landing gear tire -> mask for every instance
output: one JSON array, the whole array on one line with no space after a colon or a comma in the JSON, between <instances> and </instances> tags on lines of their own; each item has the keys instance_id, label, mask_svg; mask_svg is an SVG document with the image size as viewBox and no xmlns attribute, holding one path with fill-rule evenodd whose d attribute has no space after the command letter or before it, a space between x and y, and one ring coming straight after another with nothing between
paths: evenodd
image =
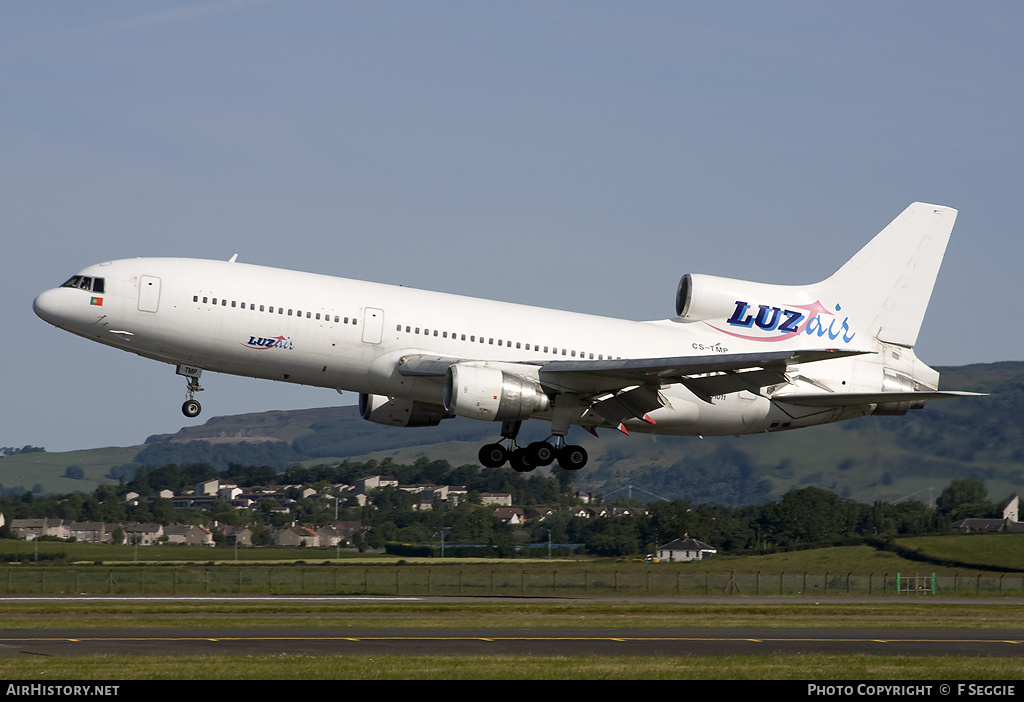
<instances>
[{"instance_id":1,"label":"landing gear tire","mask_svg":"<svg viewBox=\"0 0 1024 702\"><path fill-rule=\"evenodd\" d=\"M510 466L517 472L523 473L532 471L537 466L532 461L527 449L520 448L515 450L511 453L510 460Z\"/></svg>"},{"instance_id":2,"label":"landing gear tire","mask_svg":"<svg viewBox=\"0 0 1024 702\"><path fill-rule=\"evenodd\" d=\"M483 445L478 454L478 460L485 468L497 468L502 466L509 460L509 452L505 447L498 443Z\"/></svg>"},{"instance_id":3,"label":"landing gear tire","mask_svg":"<svg viewBox=\"0 0 1024 702\"><path fill-rule=\"evenodd\" d=\"M574 445L567 445L557 451L557 459L559 464L563 469L575 471L584 467L588 460L588 455L586 451L582 446Z\"/></svg>"},{"instance_id":4,"label":"landing gear tire","mask_svg":"<svg viewBox=\"0 0 1024 702\"><path fill-rule=\"evenodd\" d=\"M554 447L549 443L545 441L538 441L530 444L526 447L527 455L530 461L536 466L543 467L551 465L554 461L556 457L556 452Z\"/></svg>"},{"instance_id":5,"label":"landing gear tire","mask_svg":"<svg viewBox=\"0 0 1024 702\"><path fill-rule=\"evenodd\" d=\"M201 411L201 404L195 400L186 400L182 406L182 413L189 418L193 418L199 415Z\"/></svg>"}]
</instances>

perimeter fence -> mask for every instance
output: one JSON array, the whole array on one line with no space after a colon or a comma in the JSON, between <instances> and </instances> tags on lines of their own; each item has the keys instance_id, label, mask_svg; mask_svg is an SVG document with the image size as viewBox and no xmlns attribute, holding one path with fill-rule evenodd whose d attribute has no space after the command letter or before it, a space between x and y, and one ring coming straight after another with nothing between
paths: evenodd
<instances>
[{"instance_id":1,"label":"perimeter fence","mask_svg":"<svg viewBox=\"0 0 1024 702\"><path fill-rule=\"evenodd\" d=\"M948 575L881 573L747 573L682 570L549 568L382 566L239 566L215 565L208 566L36 567L10 566L0 577L0 591L7 595L263 595L542 596L626 595L643 596L902 596L1024 596L1024 574ZM929 585L907 590L908 576Z\"/></svg>"}]
</instances>

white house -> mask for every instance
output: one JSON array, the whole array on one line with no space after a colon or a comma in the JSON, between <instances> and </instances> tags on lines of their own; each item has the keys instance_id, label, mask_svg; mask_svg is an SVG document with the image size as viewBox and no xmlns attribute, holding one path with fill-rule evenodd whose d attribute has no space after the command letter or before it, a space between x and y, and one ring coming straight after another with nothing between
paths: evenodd
<instances>
[{"instance_id":1,"label":"white house","mask_svg":"<svg viewBox=\"0 0 1024 702\"><path fill-rule=\"evenodd\" d=\"M718 551L707 544L687 536L682 539L678 539L659 547L657 551L658 560L673 562L700 560L716 553Z\"/></svg>"}]
</instances>

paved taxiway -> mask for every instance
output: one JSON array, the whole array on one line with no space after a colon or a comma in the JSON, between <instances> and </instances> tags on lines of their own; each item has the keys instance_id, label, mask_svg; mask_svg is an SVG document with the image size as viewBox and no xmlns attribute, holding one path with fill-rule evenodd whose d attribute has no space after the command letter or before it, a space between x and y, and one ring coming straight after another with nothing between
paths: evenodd
<instances>
[{"instance_id":1,"label":"paved taxiway","mask_svg":"<svg viewBox=\"0 0 1024 702\"><path fill-rule=\"evenodd\" d=\"M1024 656L1024 635L1018 630L991 631L912 629L639 629L373 629L343 628L208 629L10 630L0 632L0 656L117 654L124 655L215 655L332 654L365 655L400 654L439 655L625 655L664 656L794 653L864 653L886 655L933 655Z\"/></svg>"},{"instance_id":2,"label":"paved taxiway","mask_svg":"<svg viewBox=\"0 0 1024 702\"><path fill-rule=\"evenodd\" d=\"M1020 629L988 630L917 628L624 628L464 629L440 627L420 628L369 628L343 625L299 628L222 628L214 626L200 628L62 629L0 630L0 656L121 654L126 655L218 655L332 654L365 655L400 654L439 655L467 654L474 655L720 655L791 653L865 653L883 655L959 655L1024 657L1024 634ZM0 602L64 601L95 602L293 602L483 602L492 598L365 596L260 596L254 597L212 596L0 596ZM728 602L817 604L821 598L778 599L750 597L700 600L717 604ZM859 598L829 598L829 603L878 601ZM1019 607L1024 601L1015 597L998 603ZM638 598L645 601L681 601L677 598ZM620 598L589 598L593 600L625 601ZM519 598L493 598L506 603ZM955 598L940 598L947 603L961 601Z\"/></svg>"}]
</instances>

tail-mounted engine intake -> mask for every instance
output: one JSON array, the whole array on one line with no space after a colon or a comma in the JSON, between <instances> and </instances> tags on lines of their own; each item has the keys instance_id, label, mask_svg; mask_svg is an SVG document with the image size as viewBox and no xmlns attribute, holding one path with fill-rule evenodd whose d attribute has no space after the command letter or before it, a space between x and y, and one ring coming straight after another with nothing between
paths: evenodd
<instances>
[{"instance_id":1,"label":"tail-mounted engine intake","mask_svg":"<svg viewBox=\"0 0 1024 702\"><path fill-rule=\"evenodd\" d=\"M377 423L400 427L412 427L435 426L443 419L450 416L441 406L397 398L361 393L359 397L359 410L363 419Z\"/></svg>"},{"instance_id":2,"label":"tail-mounted engine intake","mask_svg":"<svg viewBox=\"0 0 1024 702\"><path fill-rule=\"evenodd\" d=\"M763 304L768 310L768 304L796 304L807 299L809 287L785 286L758 283L702 274L685 274L678 284L675 309L678 317L690 321L725 320L748 308L754 313L758 313L758 305ZM781 320L775 310L774 326L778 325Z\"/></svg>"},{"instance_id":3,"label":"tail-mounted engine intake","mask_svg":"<svg viewBox=\"0 0 1024 702\"><path fill-rule=\"evenodd\" d=\"M551 401L537 382L499 369L465 364L453 364L447 371L444 394L444 406L447 411L458 415L478 420L497 421L524 420L551 407Z\"/></svg>"}]
</instances>

